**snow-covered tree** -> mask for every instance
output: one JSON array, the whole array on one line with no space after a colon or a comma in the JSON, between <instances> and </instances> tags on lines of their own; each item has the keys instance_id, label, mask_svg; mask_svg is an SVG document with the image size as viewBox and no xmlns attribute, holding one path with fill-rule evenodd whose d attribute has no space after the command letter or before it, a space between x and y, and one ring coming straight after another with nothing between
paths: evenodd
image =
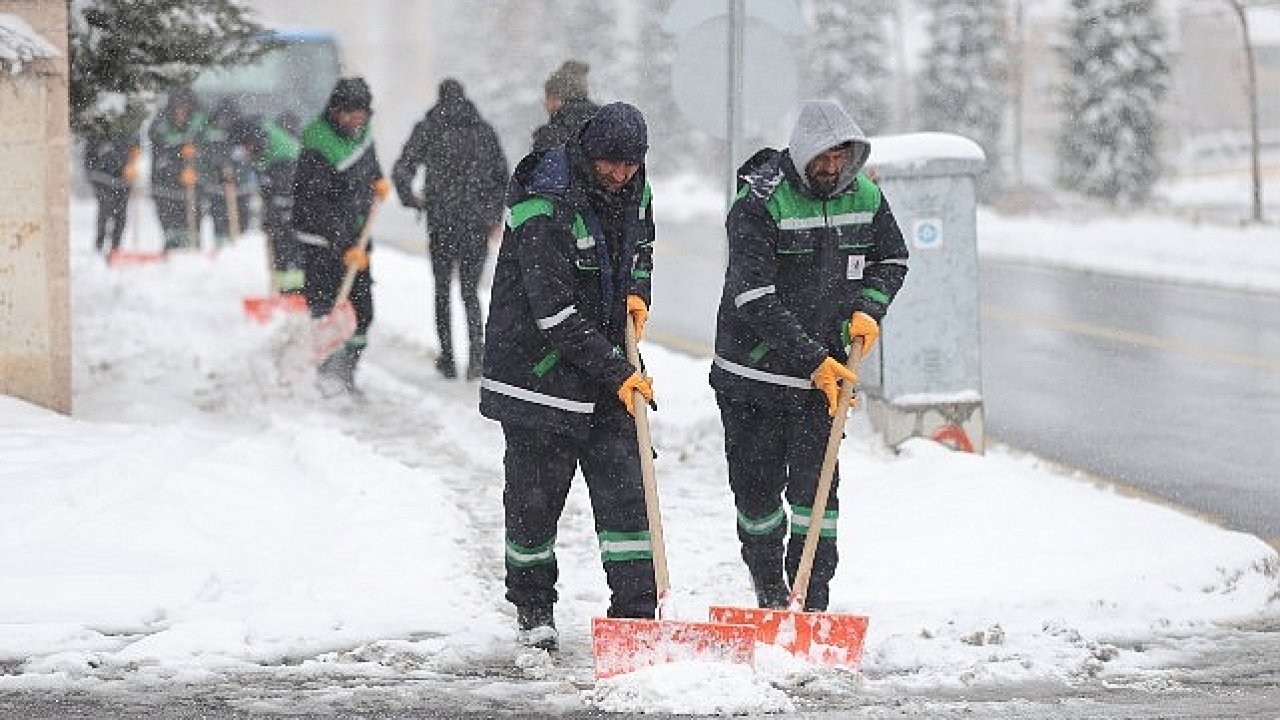
<instances>
[{"instance_id":1,"label":"snow-covered tree","mask_svg":"<svg viewBox=\"0 0 1280 720\"><path fill-rule=\"evenodd\" d=\"M263 38L263 29L237 0L75 0L70 6L70 84L71 127L76 134L85 137L104 132L137 129L155 95L191 81L202 68L249 62L271 47Z\"/></svg>"},{"instance_id":2,"label":"snow-covered tree","mask_svg":"<svg viewBox=\"0 0 1280 720\"><path fill-rule=\"evenodd\" d=\"M804 9L811 28L802 52L804 91L805 97L829 97L840 101L867 134L875 134L887 129L893 105L891 59L888 18L891 7L889 0L806 0Z\"/></svg>"},{"instance_id":3,"label":"snow-covered tree","mask_svg":"<svg viewBox=\"0 0 1280 720\"><path fill-rule=\"evenodd\" d=\"M1006 2L1002 0L926 0L931 14L927 28L930 39L919 94L920 129L950 132L969 137L979 144L987 155L988 172L981 189L988 192L999 186L1001 149L1005 118L1008 107L1008 75L1009 39L1006 30Z\"/></svg>"},{"instance_id":4,"label":"snow-covered tree","mask_svg":"<svg viewBox=\"0 0 1280 720\"><path fill-rule=\"evenodd\" d=\"M1068 72L1061 96L1065 119L1057 141L1058 179L1064 187L1119 204L1139 203L1147 198L1161 170L1158 156L1159 106L1170 85L1163 20L1155 0L1071 0L1064 37L1057 49Z\"/></svg>"}]
</instances>

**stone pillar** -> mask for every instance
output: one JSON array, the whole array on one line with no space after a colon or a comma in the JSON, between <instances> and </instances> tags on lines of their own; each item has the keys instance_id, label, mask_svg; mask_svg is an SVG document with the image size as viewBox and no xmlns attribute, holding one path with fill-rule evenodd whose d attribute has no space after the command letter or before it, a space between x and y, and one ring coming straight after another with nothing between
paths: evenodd
<instances>
[{"instance_id":1,"label":"stone pillar","mask_svg":"<svg viewBox=\"0 0 1280 720\"><path fill-rule=\"evenodd\" d=\"M0 394L15 396L66 414L71 411L71 342L68 247L69 220L68 167L70 146L68 94L67 4L64 0L7 0L0 8L6 29L16 27L23 32L7 34L0 42L22 45L25 52L18 61L0 61L0 129L0 212ZM21 37L29 28L31 37Z\"/></svg>"}]
</instances>

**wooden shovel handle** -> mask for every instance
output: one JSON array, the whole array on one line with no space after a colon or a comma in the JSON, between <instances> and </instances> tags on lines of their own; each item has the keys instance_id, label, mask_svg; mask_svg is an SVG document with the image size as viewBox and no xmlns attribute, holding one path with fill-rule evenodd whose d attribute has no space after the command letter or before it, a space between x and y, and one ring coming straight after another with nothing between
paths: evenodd
<instances>
[{"instance_id":1,"label":"wooden shovel handle","mask_svg":"<svg viewBox=\"0 0 1280 720\"><path fill-rule=\"evenodd\" d=\"M359 236L354 247L360 250L366 250L370 241L373 219L383 199L375 196L367 214ZM335 308L347 300L353 286L358 269L353 266L348 266L334 303Z\"/></svg>"},{"instance_id":2,"label":"wooden shovel handle","mask_svg":"<svg viewBox=\"0 0 1280 720\"><path fill-rule=\"evenodd\" d=\"M825 453L819 476L802 554L792 589L789 605L792 611L801 611L806 598L817 546L819 540L838 456L838 452L852 399L854 383L847 381L841 383L836 411L833 418ZM850 349L850 353L845 367L855 373L862 354L862 339L855 339Z\"/></svg>"},{"instance_id":3,"label":"wooden shovel handle","mask_svg":"<svg viewBox=\"0 0 1280 720\"><path fill-rule=\"evenodd\" d=\"M229 165L223 165L223 190L227 211L229 230L229 236L232 241L238 241L240 233L240 221L236 182L234 178L234 169Z\"/></svg>"},{"instance_id":4,"label":"wooden shovel handle","mask_svg":"<svg viewBox=\"0 0 1280 720\"><path fill-rule=\"evenodd\" d=\"M660 615L662 600L666 595L669 588L669 578L665 552L665 546L655 474L651 439L647 417L648 403L640 392L636 391L633 400L636 433L647 517ZM632 319L628 316L625 325L625 339L627 358L637 371L641 370L636 334Z\"/></svg>"}]
</instances>

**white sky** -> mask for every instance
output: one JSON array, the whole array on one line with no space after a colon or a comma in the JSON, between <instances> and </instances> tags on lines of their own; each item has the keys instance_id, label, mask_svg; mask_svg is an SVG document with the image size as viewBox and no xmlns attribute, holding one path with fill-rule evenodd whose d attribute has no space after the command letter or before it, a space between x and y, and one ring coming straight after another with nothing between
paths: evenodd
<instances>
[{"instance_id":1,"label":"white sky","mask_svg":"<svg viewBox=\"0 0 1280 720\"><path fill-rule=\"evenodd\" d=\"M502 598L501 432L476 412L477 384L443 381L435 374L431 276L426 259L383 248L374 255L378 316L359 380L369 395L366 404L320 400L305 378L289 391L271 361L290 329L286 322L261 328L244 320L239 301L266 286L261 238L253 234L215 259L187 255L159 265L109 270L90 250L92 207L78 202L72 208L75 412L70 418L0 397L0 663L0 691L45 688L106 692L146 690L158 683L225 681L230 677L306 678L313 690L300 709L412 694L403 684L351 686L350 678L474 677L479 696L538 709L662 710L693 713L785 711L816 695L838 705L842 697L967 688L995 691L1036 683L1066 686L1092 676L1153 676L1181 652L1163 639L1204 630L1215 622L1275 613L1277 551L1252 536L1228 532L1164 507L1148 504L997 446L981 457L954 453L927 441L911 441L896 456L882 445L858 412L842 449L841 566L832 589L832 610L870 616L863 677L809 666L760 646L754 669L687 662L591 684L590 618L604 613L607 597L583 487L576 483L560 529L562 653L555 658L514 645L513 610ZM653 425L677 619L702 620L710 603L750 605L752 596L738 555L717 412L706 379L707 361L644 346L661 404ZM1225 285L1280 291L1280 245L1274 232L1196 226L1145 215L1119 220L1011 218L979 213L982 253L1140 274L1209 277ZM657 187L658 211L699 212L698 200ZM149 207L139 207L141 247L159 244ZM1205 244L1226 250L1203 256Z\"/></svg>"}]
</instances>

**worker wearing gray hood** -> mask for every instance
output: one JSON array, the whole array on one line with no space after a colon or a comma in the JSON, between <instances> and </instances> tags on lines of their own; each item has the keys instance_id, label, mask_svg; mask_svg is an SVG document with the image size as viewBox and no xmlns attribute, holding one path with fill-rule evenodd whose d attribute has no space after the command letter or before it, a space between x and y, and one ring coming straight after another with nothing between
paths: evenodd
<instances>
[{"instance_id":1,"label":"worker wearing gray hood","mask_svg":"<svg viewBox=\"0 0 1280 720\"><path fill-rule=\"evenodd\" d=\"M715 355L710 373L724 427L729 483L734 495L741 552L761 607L786 607L801 555L840 382L856 382L856 375L844 366L853 340L860 340L864 355L877 342L880 322L906 277L908 253L897 223L880 188L861 172L871 146L852 118L833 100L803 103L787 150L761 149L738 170L739 192L726 221L729 257L717 320ZM838 468L824 514L804 610L826 610L829 585L837 564Z\"/></svg>"},{"instance_id":2,"label":"worker wearing gray hood","mask_svg":"<svg viewBox=\"0 0 1280 720\"><path fill-rule=\"evenodd\" d=\"M849 186L865 164L870 153L870 145L860 128L838 103L832 100L804 101L791 135L788 150L796 169L803 171L799 177L812 191L821 196L835 195ZM821 180L826 176L810 177L815 168L810 168L810 164L825 152L846 145L850 145L850 155L847 161L841 164L839 173L831 187L823 187Z\"/></svg>"}]
</instances>

